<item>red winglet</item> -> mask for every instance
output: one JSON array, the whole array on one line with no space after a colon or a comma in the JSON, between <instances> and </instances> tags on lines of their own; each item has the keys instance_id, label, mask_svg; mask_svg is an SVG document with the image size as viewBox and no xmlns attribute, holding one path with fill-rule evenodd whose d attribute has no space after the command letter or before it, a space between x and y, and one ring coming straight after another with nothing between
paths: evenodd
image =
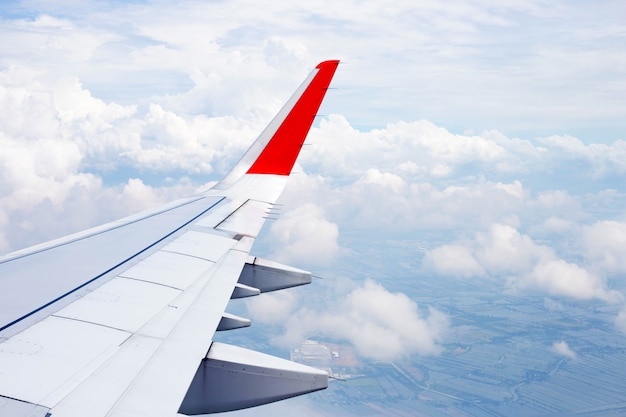
<instances>
[{"instance_id":1,"label":"red winglet","mask_svg":"<svg viewBox=\"0 0 626 417\"><path fill-rule=\"evenodd\" d=\"M249 174L266 174L289 175L312 124L334 74L339 63L338 59L320 63L315 69L319 70L275 133L258 157L246 172Z\"/></svg>"}]
</instances>

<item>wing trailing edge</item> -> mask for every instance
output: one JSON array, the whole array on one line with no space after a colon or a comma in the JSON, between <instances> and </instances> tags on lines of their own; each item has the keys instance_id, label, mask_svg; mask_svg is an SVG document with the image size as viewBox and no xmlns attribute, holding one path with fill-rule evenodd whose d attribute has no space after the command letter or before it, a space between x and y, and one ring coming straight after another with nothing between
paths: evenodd
<instances>
[{"instance_id":1,"label":"wing trailing edge","mask_svg":"<svg viewBox=\"0 0 626 417\"><path fill-rule=\"evenodd\" d=\"M269 292L312 283L312 274L310 272L295 268L272 261L267 260L256 257L251 257L244 266L238 282L247 286L259 289L261 293Z\"/></svg>"},{"instance_id":2,"label":"wing trailing edge","mask_svg":"<svg viewBox=\"0 0 626 417\"><path fill-rule=\"evenodd\" d=\"M231 411L265 404L324 389L328 386L328 374L324 371L258 352L226 344L214 342L205 358L200 365L181 405L179 413L189 415L197 415Z\"/></svg>"}]
</instances>

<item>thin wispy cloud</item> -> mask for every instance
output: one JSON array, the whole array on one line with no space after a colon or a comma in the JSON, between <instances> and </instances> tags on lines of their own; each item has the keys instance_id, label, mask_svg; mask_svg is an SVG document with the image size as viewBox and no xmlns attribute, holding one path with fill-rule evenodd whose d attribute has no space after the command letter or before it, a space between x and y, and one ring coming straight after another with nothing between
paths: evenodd
<instances>
[{"instance_id":1,"label":"thin wispy cloud","mask_svg":"<svg viewBox=\"0 0 626 417\"><path fill-rule=\"evenodd\" d=\"M262 7L241 1L222 3L178 2L175 6L160 2L100 3L86 2L66 7L63 2L43 3L9 2L4 9L3 39L13 39L0 47L1 65L35 65L54 77L70 72L105 100L134 102L144 97L183 94L207 99L190 107L236 112L251 109L240 104L241 95L232 91L259 91L257 104L275 99L277 93L290 91L287 80L297 82L316 61L333 57L349 62L337 76L337 85L344 88L335 100L357 126L381 127L390 122L423 118L457 129L481 131L495 128L513 134L528 132L529 136L601 131L604 141L624 137L621 128L624 88L619 68L623 68L624 58L619 4L607 0L595 5L537 1L507 2L481 1L453 1L442 4L405 1L383 6L375 2L346 2L333 6L326 3L302 5L266 1ZM177 103L188 108L191 103Z\"/></svg>"}]
</instances>

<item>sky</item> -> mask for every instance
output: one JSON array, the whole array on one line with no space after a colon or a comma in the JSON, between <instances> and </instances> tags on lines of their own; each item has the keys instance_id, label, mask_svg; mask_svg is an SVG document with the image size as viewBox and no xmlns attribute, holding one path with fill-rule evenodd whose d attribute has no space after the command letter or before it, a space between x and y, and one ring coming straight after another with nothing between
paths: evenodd
<instances>
[{"instance_id":1,"label":"sky","mask_svg":"<svg viewBox=\"0 0 626 417\"><path fill-rule=\"evenodd\" d=\"M359 252L368 241L414 242L432 236L421 258L419 273L458 279L497 282L503 293L542 295L556 303L594 300L618 307L614 328L626 334L626 64L626 5L620 1L475 0L378 2L349 0L340 2L165 1L108 2L70 1L5 1L0 12L0 221L0 254L125 216L205 188L226 173L318 62L334 58L342 61L283 198L284 212L266 228L262 251L275 260L314 270L329 270ZM319 333L349 341L363 358L387 361L410 354L437 355L451 327L447 314L369 278L348 277L331 284L336 298L346 302L311 307L302 292L265 295L247 307L255 320L284 324L275 341L286 345ZM557 339L550 349L572 359L577 353ZM398 314L407 319L405 327L393 323ZM350 320L331 320L339 315Z\"/></svg>"}]
</instances>

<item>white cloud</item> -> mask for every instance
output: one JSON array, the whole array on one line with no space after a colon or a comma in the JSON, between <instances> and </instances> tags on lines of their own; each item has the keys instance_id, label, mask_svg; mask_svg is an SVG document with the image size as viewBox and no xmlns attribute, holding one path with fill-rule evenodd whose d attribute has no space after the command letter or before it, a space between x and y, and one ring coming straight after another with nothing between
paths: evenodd
<instances>
[{"instance_id":1,"label":"white cloud","mask_svg":"<svg viewBox=\"0 0 626 417\"><path fill-rule=\"evenodd\" d=\"M340 249L337 241L339 234L338 225L326 220L322 209L312 204L305 204L281 214L279 219L272 224L269 233L274 247L280 249L271 256L281 262L305 265L328 265L338 253Z\"/></svg>"},{"instance_id":2,"label":"white cloud","mask_svg":"<svg viewBox=\"0 0 626 417\"><path fill-rule=\"evenodd\" d=\"M154 188L146 185L139 179L129 179L127 184L123 188L120 198L128 208L127 211L131 213L139 212L158 205L165 203Z\"/></svg>"},{"instance_id":3,"label":"white cloud","mask_svg":"<svg viewBox=\"0 0 626 417\"><path fill-rule=\"evenodd\" d=\"M473 240L462 242L461 244L445 245L429 250L424 259L424 266L429 269L452 276L466 276L487 274L498 276L522 273L538 263L553 258L554 254L550 248L535 244L528 236L520 234L515 228L502 224L494 224L489 227L489 232L477 232ZM461 264L466 266L470 269L466 271L459 269L450 269L449 265L456 259L461 260Z\"/></svg>"},{"instance_id":4,"label":"white cloud","mask_svg":"<svg viewBox=\"0 0 626 417\"><path fill-rule=\"evenodd\" d=\"M508 184L502 183L496 183L495 186L496 188L501 189L513 196L521 199L524 198L526 193L521 182L517 180L512 183Z\"/></svg>"},{"instance_id":5,"label":"white cloud","mask_svg":"<svg viewBox=\"0 0 626 417\"><path fill-rule=\"evenodd\" d=\"M470 249L461 245L443 245L427 252L422 265L428 270L440 275L460 277L470 277L485 274L484 270L472 254Z\"/></svg>"},{"instance_id":6,"label":"white cloud","mask_svg":"<svg viewBox=\"0 0 626 417\"><path fill-rule=\"evenodd\" d=\"M284 322L286 318L292 314L299 301L294 293L289 291L278 291L264 294L248 301L246 305L251 317L260 323L268 323L272 324Z\"/></svg>"},{"instance_id":7,"label":"white cloud","mask_svg":"<svg viewBox=\"0 0 626 417\"><path fill-rule=\"evenodd\" d=\"M341 293L319 305L312 303L305 306L300 302L298 308L290 298L278 308L270 302L251 300L248 305L253 317L257 315L267 321L269 317L276 323L284 323L284 332L274 340L286 346L293 346L310 337L320 337L346 341L352 344L360 355L365 358L384 361L395 360L411 354L431 355L438 354L442 348L440 344L449 329L449 319L445 314L433 308L429 308L427 316L420 312L416 303L404 294L390 292L379 284L368 280L363 285L353 289L347 294ZM280 314L274 314L278 309Z\"/></svg>"},{"instance_id":8,"label":"white cloud","mask_svg":"<svg viewBox=\"0 0 626 417\"><path fill-rule=\"evenodd\" d=\"M620 292L608 289L605 281L595 274L577 265L559 259L555 259L535 265L529 273L508 279L508 285L514 290L535 290L544 291L551 295L567 296L578 299L598 299L613 303L622 301L624 297Z\"/></svg>"},{"instance_id":9,"label":"white cloud","mask_svg":"<svg viewBox=\"0 0 626 417\"><path fill-rule=\"evenodd\" d=\"M495 130L463 135L426 120L410 121L432 114L429 109L446 108L446 118L455 112L437 101L443 99L459 103L457 94L440 88L457 89L468 77L437 58L458 51L456 46L481 39L489 31L516 25L514 12L530 16L554 17L546 5L537 3L529 7L510 4L487 8L455 2L445 7L400 2L392 8L350 4L341 7L301 6L272 3L255 13L235 5L181 3L175 7L164 4L75 7L69 12L50 5L38 5L31 19L7 19L3 30L14 42L3 44L1 86L16 96L2 106L2 130L12 141L19 137L54 138L55 163L37 164L38 169L55 170L55 178L88 173L101 176L120 167L143 173L179 171L202 175L227 170L318 58L320 51L352 62L341 67L326 104L345 113L389 105L393 116L374 122L353 116L332 115L312 131L312 146L305 148L301 166L334 181L327 205L314 201L336 222L359 228L367 227L396 231L466 227L469 218L477 230L494 222L507 223L515 216L523 223L527 217L517 212L535 196L535 209L550 212L564 210L563 220L580 219L585 214L578 198L558 189L538 195L523 177L529 173L548 174L574 160L584 165L582 170L609 175L623 172L621 164L624 145L619 140L610 145L586 145L572 136L553 136L533 141L509 137ZM416 63L404 52L405 65L393 66L394 52L420 47L422 41L444 54L420 54L419 71L410 70ZM55 201L62 201L66 188L53 184L46 188ZM393 86L402 85L402 94L383 101L375 95L397 90ZM359 207L359 213L340 212L339 201ZM483 105L488 88L466 110ZM314 12L317 20L301 25L295 23ZM408 103L417 82L423 95ZM394 102L412 109L409 118L397 108ZM367 65L357 56L367 43ZM79 35L84 40L72 51L67 48ZM364 85L373 96L355 99L354 93L364 94ZM390 38L398 40L397 49L389 52ZM210 20L218 12L233 19ZM366 34L373 42L354 41ZM23 195L39 194L23 186ZM439 84L435 101L431 87ZM350 31L334 25L341 20ZM435 25L424 16L437 16ZM379 54L384 44L384 66ZM381 196L372 205L372 195ZM445 71L431 71L444 65Z\"/></svg>"},{"instance_id":10,"label":"white cloud","mask_svg":"<svg viewBox=\"0 0 626 417\"><path fill-rule=\"evenodd\" d=\"M101 176L130 167L138 171L163 170L183 170L190 173L211 171L211 161L219 154L202 141L210 134L203 130L212 123L203 123L205 116L189 120L170 113L154 111L145 116L137 112L136 106L122 106L97 100L74 78L59 78L51 81L38 71L11 68L0 72L0 107L7 110L0 112L0 145L4 151L0 153L0 194L1 242L0 251L6 251L127 215L179 196L181 192L192 193L195 187L183 178L157 187L149 187L139 180L123 178L122 184L105 184ZM240 128L220 122L214 122L212 127L227 137L231 132L242 133ZM150 136L163 132L160 143L149 142ZM65 216L64 222L52 221L50 215Z\"/></svg>"},{"instance_id":11,"label":"white cloud","mask_svg":"<svg viewBox=\"0 0 626 417\"><path fill-rule=\"evenodd\" d=\"M579 139L571 136L550 136L550 137L539 139L539 143L550 148L552 150L562 154L562 158L566 158L575 161L583 161L590 166L590 173L594 176L600 177L608 172L613 172L624 173L626 170L626 141L622 140L617 140L610 145L594 143L586 145Z\"/></svg>"},{"instance_id":12,"label":"white cloud","mask_svg":"<svg viewBox=\"0 0 626 417\"><path fill-rule=\"evenodd\" d=\"M587 258L602 270L612 274L618 274L626 272L626 223L606 220L595 223L591 225L582 227L582 243L584 254Z\"/></svg>"},{"instance_id":13,"label":"white cloud","mask_svg":"<svg viewBox=\"0 0 626 417\"><path fill-rule=\"evenodd\" d=\"M564 341L558 341L553 343L550 349L553 352L558 355L564 356L569 358L572 359L576 359L577 356L575 352L571 350L567 343Z\"/></svg>"},{"instance_id":14,"label":"white cloud","mask_svg":"<svg viewBox=\"0 0 626 417\"><path fill-rule=\"evenodd\" d=\"M307 65L307 60L311 59L307 47L301 43L292 41L287 38L276 36L271 36L265 43L265 47L264 49L266 62L275 68L279 68L287 63L289 65Z\"/></svg>"},{"instance_id":15,"label":"white cloud","mask_svg":"<svg viewBox=\"0 0 626 417\"><path fill-rule=\"evenodd\" d=\"M566 212L581 211L580 202L576 197L569 195L566 191L558 190L551 190L539 193L539 194L533 204L536 204L540 208L553 213L562 211Z\"/></svg>"},{"instance_id":16,"label":"white cloud","mask_svg":"<svg viewBox=\"0 0 626 417\"><path fill-rule=\"evenodd\" d=\"M453 170L451 166L444 164L437 164L437 165L432 168L431 167L430 173L432 176L437 178L442 177L446 177L452 174Z\"/></svg>"},{"instance_id":17,"label":"white cloud","mask_svg":"<svg viewBox=\"0 0 626 417\"><path fill-rule=\"evenodd\" d=\"M576 223L570 220L564 219L557 215L553 215L548 218L542 223L537 228L551 235L554 234L563 234L568 232L576 228Z\"/></svg>"},{"instance_id":18,"label":"white cloud","mask_svg":"<svg viewBox=\"0 0 626 417\"><path fill-rule=\"evenodd\" d=\"M490 228L488 233L479 233L476 237L476 245L473 249L479 262L492 274L503 274L518 273L524 271L531 266L545 261L555 256L551 249L545 246L538 245L528 236L520 234L515 228L507 225L497 224L493 224Z\"/></svg>"},{"instance_id":19,"label":"white cloud","mask_svg":"<svg viewBox=\"0 0 626 417\"><path fill-rule=\"evenodd\" d=\"M275 68L282 72L273 81L296 80L317 60L337 57L349 61L341 81L346 88L341 97L357 125L382 126L393 120L415 120L416 116L475 131L496 127L507 130L533 131L529 137L555 133L555 127L609 126L618 130L624 109L622 80L614 69L621 67L625 59L620 41L619 4L604 4L601 10L590 5L560 1L502 2L483 0L472 3L456 0L443 4L402 1L386 6L349 0L340 5L267 2L263 8L251 7L241 0L225 3L181 1L173 5L164 2L77 4L20 3L20 14L26 18L5 17L1 36L13 40L0 46L0 63L4 66L34 61L54 74L72 72L88 86L100 85L101 97L144 97L156 94L177 94L185 91L192 71L217 75L232 74L242 91L255 89L254 76L265 78ZM538 36L533 39L512 28L530 26ZM220 94L220 101L230 101L228 94ZM372 92L363 98L363 85ZM219 76L217 86L223 85L224 78ZM266 101L271 93L259 95ZM281 92L280 83L271 83ZM502 54L503 50L517 53Z\"/></svg>"},{"instance_id":20,"label":"white cloud","mask_svg":"<svg viewBox=\"0 0 626 417\"><path fill-rule=\"evenodd\" d=\"M369 169L366 173L364 177L360 179L357 185L360 183L367 184L375 184L389 189L395 193L401 193L405 188L405 183L403 179L397 175L388 172L382 173L376 169Z\"/></svg>"},{"instance_id":21,"label":"white cloud","mask_svg":"<svg viewBox=\"0 0 626 417\"><path fill-rule=\"evenodd\" d=\"M111 221L173 200L179 197L194 194L197 190L195 185L184 179L157 187L148 186L138 179L130 179L125 183L106 187L98 177L91 174L77 174L60 183L40 180L42 188L48 187L47 194L33 194L32 186L28 192L16 192L5 198L0 198L0 245L0 252L6 252L25 247ZM22 207L16 208L6 203L7 199L26 201L31 201Z\"/></svg>"},{"instance_id":22,"label":"white cloud","mask_svg":"<svg viewBox=\"0 0 626 417\"><path fill-rule=\"evenodd\" d=\"M348 175L368 169L373 165L380 171L394 172L423 176L428 173L434 178L447 177L454 171L454 167L466 164L500 164L505 168L507 162L514 160L516 156L510 153L492 139L479 136L466 136L454 134L425 120L406 122L389 123L384 129L375 129L365 132L360 132L354 129L343 116L334 114L321 121L319 129L315 129L310 136L312 145L302 157L303 163L322 166L323 171L335 175L339 174Z\"/></svg>"},{"instance_id":23,"label":"white cloud","mask_svg":"<svg viewBox=\"0 0 626 417\"><path fill-rule=\"evenodd\" d=\"M375 169L371 169L355 179L352 183L344 185L339 184L331 178L326 178L326 188L309 197L315 200L316 204L325 206L328 214L349 229L369 230L383 233L402 234L419 233L420 230L451 230L459 228L468 228L478 230L489 225L495 220L505 223L516 222L514 214L523 209L524 199L519 197L519 192L511 192L508 186L519 189L519 183L507 184L484 181L446 181L455 185L442 185L418 179L404 178L402 172L385 172Z\"/></svg>"},{"instance_id":24,"label":"white cloud","mask_svg":"<svg viewBox=\"0 0 626 417\"><path fill-rule=\"evenodd\" d=\"M612 303L620 302L625 297L618 291L609 289L606 281L599 275L583 267L559 258L552 248L535 243L529 236L521 234L511 226L499 224L493 224L487 233L478 232L473 239L450 245L442 245L427 252L422 265L426 270L445 275L458 277L481 276L491 276L503 279L507 288L514 292L537 291L554 296L564 296L582 300L597 299Z\"/></svg>"}]
</instances>

